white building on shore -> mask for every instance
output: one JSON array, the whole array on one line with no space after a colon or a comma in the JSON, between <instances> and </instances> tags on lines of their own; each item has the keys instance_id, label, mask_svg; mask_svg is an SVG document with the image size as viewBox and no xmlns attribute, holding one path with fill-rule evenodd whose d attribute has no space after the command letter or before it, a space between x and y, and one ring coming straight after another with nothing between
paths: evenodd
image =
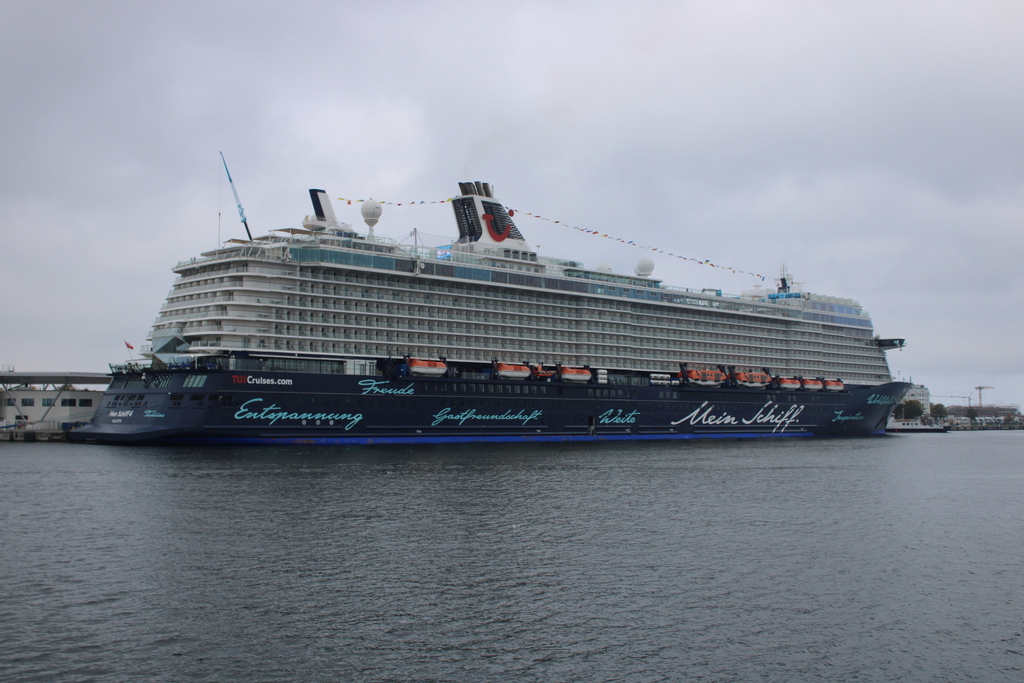
<instances>
[{"instance_id":1,"label":"white building on shore","mask_svg":"<svg viewBox=\"0 0 1024 683\"><path fill-rule=\"evenodd\" d=\"M6 368L0 372L0 429L20 428L27 429L67 429L89 421L99 406L103 392L110 381L110 376L102 373L25 373ZM81 389L77 385L99 385L99 389Z\"/></svg>"},{"instance_id":2,"label":"white building on shore","mask_svg":"<svg viewBox=\"0 0 1024 683\"><path fill-rule=\"evenodd\" d=\"M924 410L923 416L929 416L931 411L930 391L924 385L913 384L911 388L904 398L904 402L912 400L918 401L922 406Z\"/></svg>"}]
</instances>

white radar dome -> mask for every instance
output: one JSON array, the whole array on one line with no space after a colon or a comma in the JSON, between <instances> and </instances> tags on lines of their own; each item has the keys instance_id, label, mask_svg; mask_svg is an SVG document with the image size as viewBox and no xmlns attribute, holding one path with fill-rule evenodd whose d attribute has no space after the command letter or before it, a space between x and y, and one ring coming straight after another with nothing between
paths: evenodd
<instances>
[{"instance_id":1,"label":"white radar dome","mask_svg":"<svg viewBox=\"0 0 1024 683\"><path fill-rule=\"evenodd\" d=\"M596 267L597 272L606 273L614 273L611 265L605 262L604 262L600 264Z\"/></svg>"},{"instance_id":2,"label":"white radar dome","mask_svg":"<svg viewBox=\"0 0 1024 683\"><path fill-rule=\"evenodd\" d=\"M652 259L647 257L643 257L638 260L634 270L636 274L641 277L648 277L653 271L655 265Z\"/></svg>"},{"instance_id":3,"label":"white radar dome","mask_svg":"<svg viewBox=\"0 0 1024 683\"><path fill-rule=\"evenodd\" d=\"M382 212L382 208L380 203L372 199L367 199L363 204L361 208L361 214L366 224L371 228L376 225Z\"/></svg>"}]
</instances>

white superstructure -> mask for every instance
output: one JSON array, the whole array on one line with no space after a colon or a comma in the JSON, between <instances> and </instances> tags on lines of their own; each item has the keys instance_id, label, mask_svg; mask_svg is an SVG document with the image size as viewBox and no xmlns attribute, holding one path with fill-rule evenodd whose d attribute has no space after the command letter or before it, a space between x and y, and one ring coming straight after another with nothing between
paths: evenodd
<instances>
[{"instance_id":1,"label":"white superstructure","mask_svg":"<svg viewBox=\"0 0 1024 683\"><path fill-rule=\"evenodd\" d=\"M447 245L432 248L402 246L389 239L360 234L337 220L323 190L311 190L315 212L298 228L277 231L251 241L238 240L174 267L178 276L151 330L149 352L159 362L173 362L174 357L246 350L263 365L316 372L361 372L371 360L390 356L445 357L458 361L526 361L652 372L675 372L680 364L763 368L784 376L837 377L853 383L879 383L891 380L883 349L902 345L902 340L878 340L869 317L855 301L794 291L784 280L776 292L754 292L738 296L668 286L651 277L646 263L635 276L610 273L605 265L592 270L575 261L538 256L485 183L459 183L463 194L452 200L460 235Z\"/></svg>"}]
</instances>

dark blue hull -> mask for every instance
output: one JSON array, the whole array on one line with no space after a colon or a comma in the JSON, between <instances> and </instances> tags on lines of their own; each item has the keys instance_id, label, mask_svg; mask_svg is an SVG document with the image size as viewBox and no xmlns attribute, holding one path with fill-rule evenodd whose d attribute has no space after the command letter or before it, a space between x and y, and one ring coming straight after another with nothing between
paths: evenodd
<instances>
[{"instance_id":1,"label":"dark blue hull","mask_svg":"<svg viewBox=\"0 0 1024 683\"><path fill-rule=\"evenodd\" d=\"M901 401L910 384L897 382L871 386L849 386L836 393L736 387L706 388L683 386L577 383L554 381L340 375L218 370L117 373L91 423L70 433L73 441L117 443L217 443L368 444L750 438L862 435L883 433L892 407Z\"/></svg>"}]
</instances>

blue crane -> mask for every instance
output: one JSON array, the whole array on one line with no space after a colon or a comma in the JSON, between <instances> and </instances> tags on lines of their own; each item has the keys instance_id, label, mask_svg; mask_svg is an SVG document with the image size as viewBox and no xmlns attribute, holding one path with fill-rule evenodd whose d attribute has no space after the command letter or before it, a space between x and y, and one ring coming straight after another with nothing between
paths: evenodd
<instances>
[{"instance_id":1,"label":"blue crane","mask_svg":"<svg viewBox=\"0 0 1024 683\"><path fill-rule=\"evenodd\" d=\"M226 163L223 153L222 151L220 154L236 203L241 222L245 228L249 240L252 241L252 236L247 223L243 208Z\"/></svg>"}]
</instances>

